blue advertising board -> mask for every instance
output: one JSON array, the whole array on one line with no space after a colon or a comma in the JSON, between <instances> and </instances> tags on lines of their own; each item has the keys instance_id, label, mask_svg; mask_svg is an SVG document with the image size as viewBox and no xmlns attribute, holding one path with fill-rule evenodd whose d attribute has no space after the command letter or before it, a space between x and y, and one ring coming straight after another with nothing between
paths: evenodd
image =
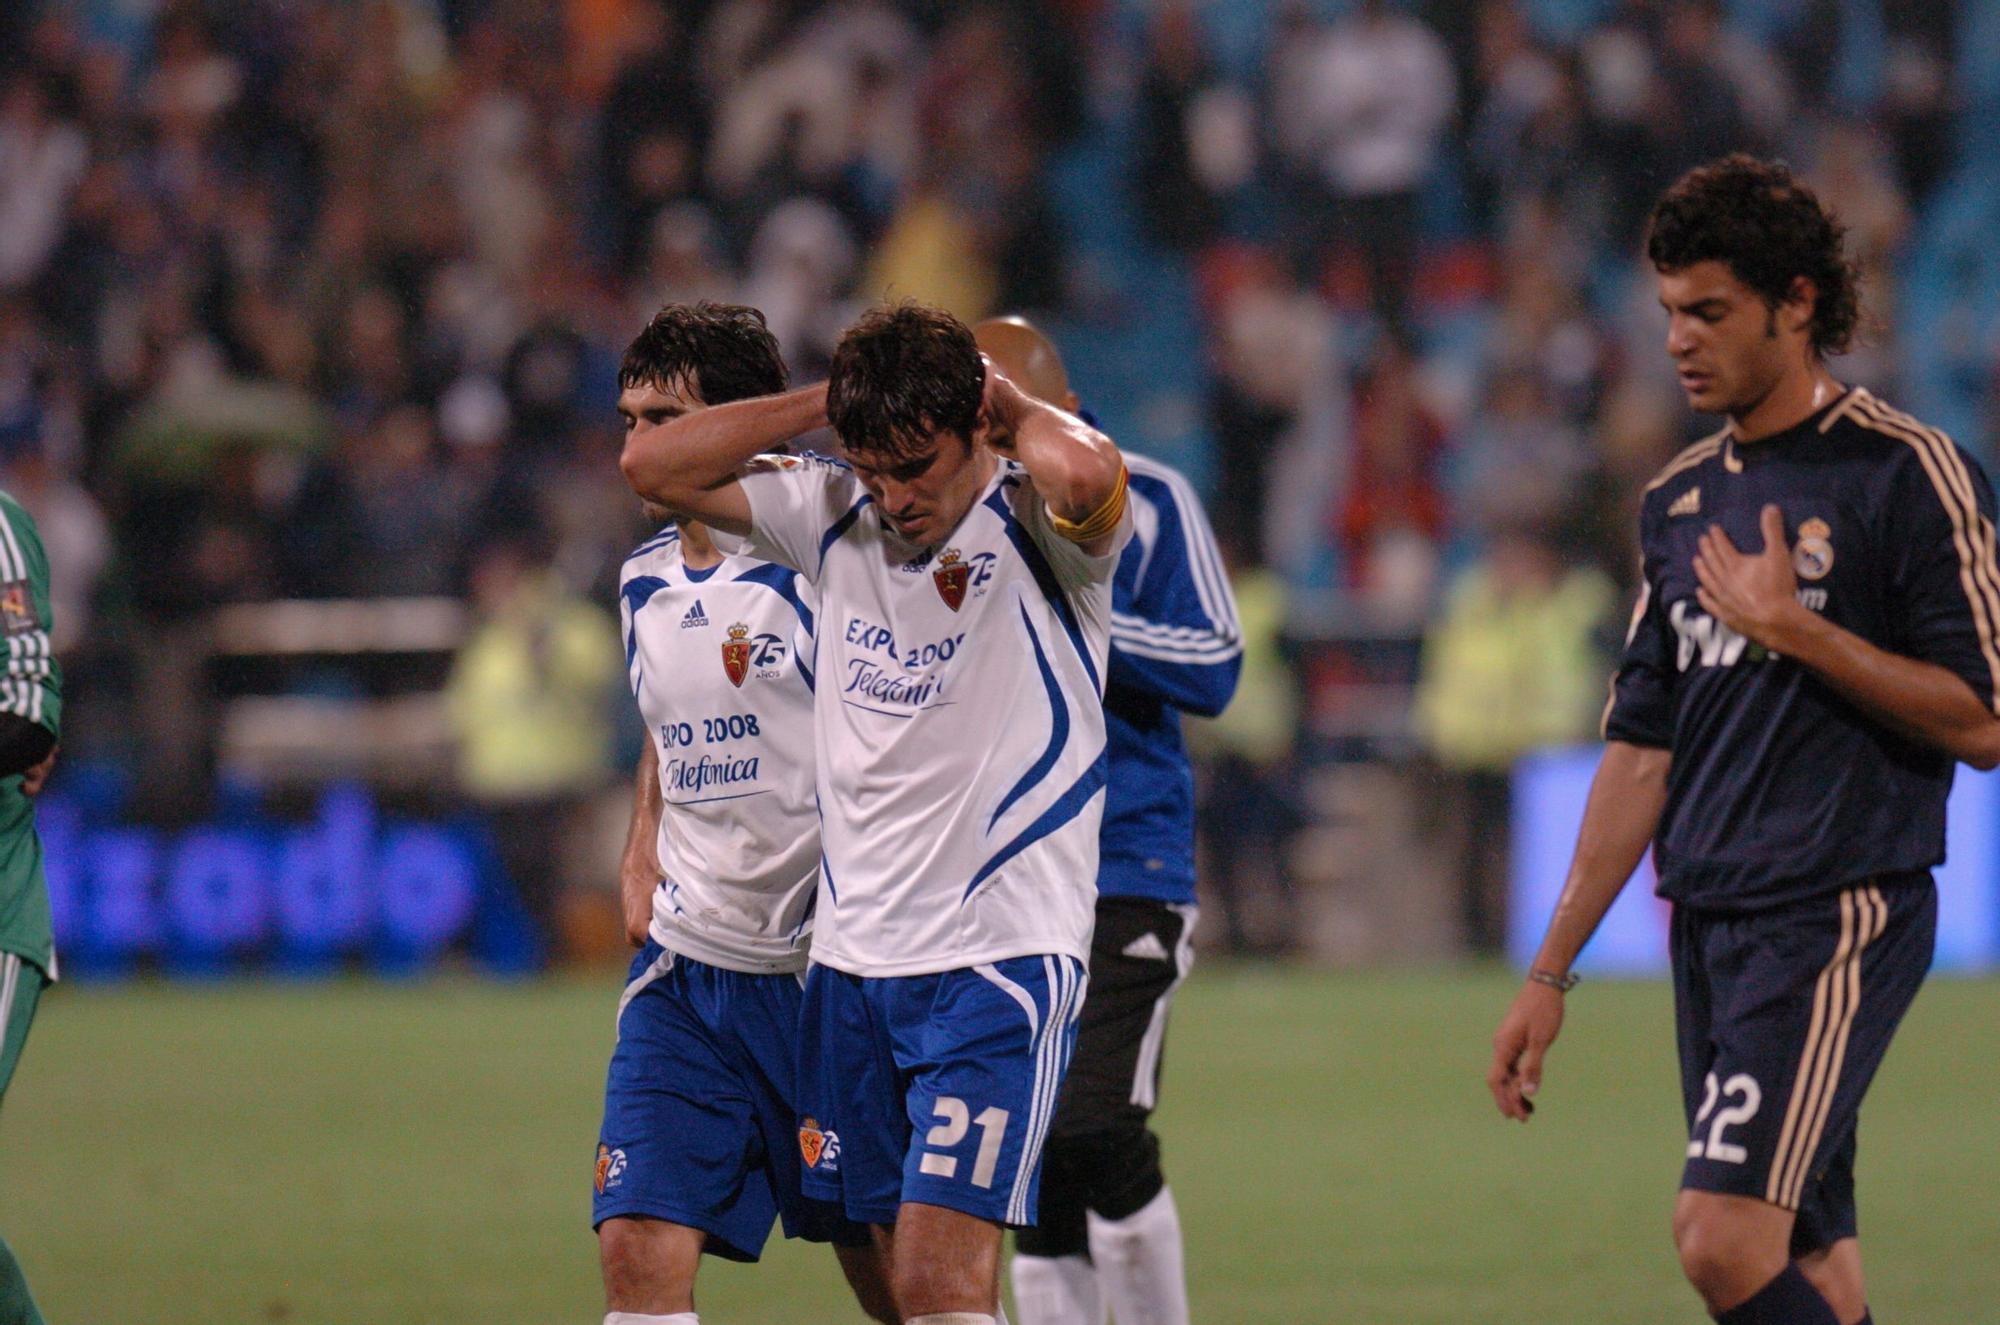
<instances>
[{"instance_id":1,"label":"blue advertising board","mask_svg":"<svg viewBox=\"0 0 2000 1325\"><path fill-rule=\"evenodd\" d=\"M1511 886L1508 937L1509 955L1522 966L1531 961L1561 890L1600 751L1593 747L1542 752L1522 760L1515 768ZM1936 969L1976 972L2000 968L2000 772L1986 774L1960 767L1948 805L1947 860L1936 872L1940 900ZM1583 972L1637 976L1666 974L1669 905L1655 896L1650 854L1611 908L1577 965Z\"/></svg>"},{"instance_id":2,"label":"blue advertising board","mask_svg":"<svg viewBox=\"0 0 2000 1325\"><path fill-rule=\"evenodd\" d=\"M135 826L118 818L115 801L50 789L37 804L60 965L64 974L112 978L145 966L188 976L249 970L308 975L363 965L393 973L425 969L446 953L460 953L496 972L523 972L539 965L542 948L477 819L416 820L384 814L364 788L337 785L324 792L311 819L295 823L269 816L253 799L237 799L209 822L177 830Z\"/></svg>"}]
</instances>

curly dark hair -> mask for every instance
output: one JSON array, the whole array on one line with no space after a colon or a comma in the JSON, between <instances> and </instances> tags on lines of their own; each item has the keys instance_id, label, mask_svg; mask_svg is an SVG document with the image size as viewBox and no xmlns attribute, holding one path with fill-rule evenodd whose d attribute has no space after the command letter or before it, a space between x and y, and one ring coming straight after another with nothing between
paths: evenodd
<instances>
[{"instance_id":1,"label":"curly dark hair","mask_svg":"<svg viewBox=\"0 0 2000 1325\"><path fill-rule=\"evenodd\" d=\"M829 419L844 448L902 459L919 455L935 432L952 431L970 443L979 419L985 384L985 369L971 329L948 312L910 300L871 309L848 330L835 350L830 369L827 408Z\"/></svg>"},{"instance_id":2,"label":"curly dark hair","mask_svg":"<svg viewBox=\"0 0 2000 1325\"><path fill-rule=\"evenodd\" d=\"M661 308L626 349L618 376L621 388L651 385L665 390L682 383L691 384L703 404L714 405L785 390L789 372L761 311L745 306L703 301L691 304L671 304Z\"/></svg>"},{"instance_id":3,"label":"curly dark hair","mask_svg":"<svg viewBox=\"0 0 2000 1325\"><path fill-rule=\"evenodd\" d=\"M1648 219L1645 253L1657 271L1672 272L1706 260L1720 261L1773 310L1789 296L1798 277L1811 281L1817 293L1810 330L1812 347L1819 355L1838 354L1850 345L1859 319L1858 269L1843 251L1845 229L1785 164L1736 153L1692 169L1667 190Z\"/></svg>"}]
</instances>

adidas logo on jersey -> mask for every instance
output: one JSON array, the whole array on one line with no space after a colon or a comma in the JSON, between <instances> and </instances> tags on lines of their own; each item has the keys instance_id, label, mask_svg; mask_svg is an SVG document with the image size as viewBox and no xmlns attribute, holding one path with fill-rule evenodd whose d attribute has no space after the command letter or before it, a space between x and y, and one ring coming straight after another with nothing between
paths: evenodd
<instances>
[{"instance_id":1,"label":"adidas logo on jersey","mask_svg":"<svg viewBox=\"0 0 2000 1325\"><path fill-rule=\"evenodd\" d=\"M1700 488L1696 486L1689 489L1669 505L1666 515L1670 518L1698 515L1700 509Z\"/></svg>"},{"instance_id":2,"label":"adidas logo on jersey","mask_svg":"<svg viewBox=\"0 0 2000 1325\"><path fill-rule=\"evenodd\" d=\"M701 602L698 598L681 620L680 629L698 628L709 626L709 621L704 612Z\"/></svg>"},{"instance_id":3,"label":"adidas logo on jersey","mask_svg":"<svg viewBox=\"0 0 2000 1325\"><path fill-rule=\"evenodd\" d=\"M1121 952L1121 956L1142 960L1170 961L1170 954L1159 937L1151 932L1147 932L1124 947Z\"/></svg>"}]
</instances>

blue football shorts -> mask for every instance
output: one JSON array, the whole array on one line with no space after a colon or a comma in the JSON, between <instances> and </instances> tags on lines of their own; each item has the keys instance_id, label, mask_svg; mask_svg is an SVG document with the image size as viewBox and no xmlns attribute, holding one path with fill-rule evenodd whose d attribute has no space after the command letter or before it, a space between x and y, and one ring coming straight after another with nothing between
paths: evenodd
<instances>
[{"instance_id":1,"label":"blue football shorts","mask_svg":"<svg viewBox=\"0 0 2000 1325\"><path fill-rule=\"evenodd\" d=\"M807 976L800 1057L800 1147L806 1195L840 1203L849 1219L869 1224L892 1224L905 1201L942 1206L1006 1225L1029 1226L1035 1219L1041 1153L1074 1044L1087 981L1083 965L1069 957L1036 955L936 974L870 979L815 965Z\"/></svg>"},{"instance_id":2,"label":"blue football shorts","mask_svg":"<svg viewBox=\"0 0 2000 1325\"><path fill-rule=\"evenodd\" d=\"M841 1221L835 1208L802 1195L794 1097L802 988L797 974L750 974L726 970L681 956L650 941L633 961L618 1013L618 1041L610 1064L594 1172L592 1226L625 1215L663 1219L706 1232L708 1253L734 1260L757 1261L776 1218L788 1237L866 1246L867 1229Z\"/></svg>"},{"instance_id":3,"label":"blue football shorts","mask_svg":"<svg viewBox=\"0 0 2000 1325\"><path fill-rule=\"evenodd\" d=\"M1938 898L1927 871L1875 877L1828 894L1753 913L1719 913L1676 907L1671 931L1682 1084L1689 1128L1682 1188L1753 1197L1795 1212L1792 1252L1803 1255L1857 1234L1854 1169L1860 1104L1933 960Z\"/></svg>"}]
</instances>

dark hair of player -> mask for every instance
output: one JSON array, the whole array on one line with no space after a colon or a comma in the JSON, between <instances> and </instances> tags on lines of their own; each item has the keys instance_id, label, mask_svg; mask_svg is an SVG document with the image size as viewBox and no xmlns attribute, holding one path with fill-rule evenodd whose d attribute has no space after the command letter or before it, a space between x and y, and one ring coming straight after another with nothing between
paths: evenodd
<instances>
[{"instance_id":1,"label":"dark hair of player","mask_svg":"<svg viewBox=\"0 0 2000 1325\"><path fill-rule=\"evenodd\" d=\"M1843 251L1844 229L1810 189L1795 179L1786 165L1736 153L1697 167L1680 178L1656 204L1648 224L1645 253L1657 270L1672 273L1703 261L1720 261L1773 310L1790 295L1798 277L1811 281L1817 293L1809 335L1814 351L1823 356L1847 349L1859 318L1858 271Z\"/></svg>"},{"instance_id":2,"label":"dark hair of player","mask_svg":"<svg viewBox=\"0 0 2000 1325\"><path fill-rule=\"evenodd\" d=\"M664 306L630 344L622 360L619 377L620 387L650 386L666 389L678 384L692 385L703 404L713 405L784 391L789 375L777 342L760 310L744 306L702 301Z\"/></svg>"},{"instance_id":3,"label":"dark hair of player","mask_svg":"<svg viewBox=\"0 0 2000 1325\"><path fill-rule=\"evenodd\" d=\"M969 446L980 416L985 380L984 367L971 329L947 312L909 300L869 310L848 330L837 347L830 368L826 413L844 448L904 460L922 454L935 433L956 432Z\"/></svg>"}]
</instances>

